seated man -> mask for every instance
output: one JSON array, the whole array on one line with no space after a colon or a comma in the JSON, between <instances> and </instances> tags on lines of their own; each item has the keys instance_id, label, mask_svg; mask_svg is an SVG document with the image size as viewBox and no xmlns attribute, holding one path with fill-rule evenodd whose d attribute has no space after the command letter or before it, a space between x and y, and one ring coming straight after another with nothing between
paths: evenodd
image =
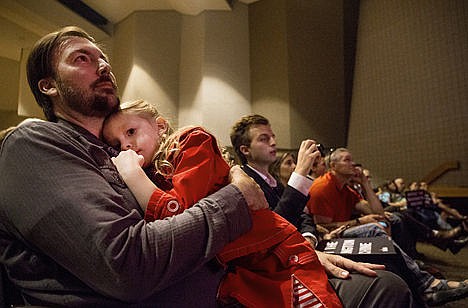
<instances>
[{"instance_id":1,"label":"seated man","mask_svg":"<svg viewBox=\"0 0 468 308\"><path fill-rule=\"evenodd\" d=\"M270 174L269 167L276 159L276 145L273 132L267 119L259 115L250 115L242 118L233 126L230 137L235 152L241 162L241 168L259 184L264 193L270 208L285 218L292 223L302 231L307 239L316 242L316 238L313 234L315 231L315 227L309 216L303 213L308 196L308 191L313 181L307 177L313 163L320 158L320 154L313 140L307 140L303 141L300 147L294 172L290 176L288 183L285 187ZM305 223L304 219L308 219Z\"/></svg>"},{"instance_id":2,"label":"seated man","mask_svg":"<svg viewBox=\"0 0 468 308\"><path fill-rule=\"evenodd\" d=\"M217 307L216 297L220 281L225 274L225 268L215 262L215 256L226 245L251 229L251 212L268 206L263 194L256 184L237 167L231 168L232 182L180 214L167 219L146 223L143 218L144 214L134 197L119 175L111 159L116 152L100 139L104 119L119 105L115 79L106 57L92 37L78 27L66 27L42 38L31 50L27 66L29 84L48 121L26 123L10 132L1 145L0 160L0 264L3 276L20 291L21 304L51 307ZM380 273L379 277L367 278L369 288L377 285L378 292L350 292L346 285L352 281L335 282L335 289L341 298L347 298L350 308L355 302L374 307L388 307L396 304L406 307L411 305L412 297L404 282L396 276ZM344 272L337 265L353 270L360 270L371 275L377 275L372 266L333 259L324 256L320 261L327 268Z\"/></svg>"},{"instance_id":3,"label":"seated man","mask_svg":"<svg viewBox=\"0 0 468 308\"><path fill-rule=\"evenodd\" d=\"M251 229L251 211L269 207L261 191L251 179L237 167L233 171L231 184L197 203L194 207L181 214L168 219L147 223L143 220L143 213L132 193L123 182L111 160L116 152L100 139L103 121L119 104L114 76L107 58L87 33L76 27L67 27L42 38L33 48L28 59L27 69L30 86L48 121L32 121L20 125L7 135L1 144L0 161L0 271L8 286L14 286L21 296L4 304L32 305L44 307L120 307L139 306L215 307L218 286L226 270L214 262L214 257L227 244Z\"/></svg>"},{"instance_id":4,"label":"seated man","mask_svg":"<svg viewBox=\"0 0 468 308\"><path fill-rule=\"evenodd\" d=\"M301 231L304 232L302 217L303 211L308 198L308 191L312 182L307 176L314 161L319 158L320 154L313 139L303 141L299 150L296 167L286 187L282 187L269 172L269 166L276 160L276 145L275 136L267 119L260 115L249 115L243 117L233 125L230 136L234 151L242 163L242 169L256 181L264 192L271 209L284 217L297 226L302 227ZM328 273L338 277L329 279L343 303L345 307L354 307L360 305L372 307L383 304L378 301L384 301L391 306L400 306L393 302L389 295L384 295L383 289L369 288L372 284L373 278L357 274L351 274L347 271L335 271L339 268L325 266ZM382 299L373 303L364 304L356 302L355 291L367 289L369 299L376 296ZM362 264L334 255L328 255L322 252L316 251L323 264L324 259L332 258L337 262L343 262L343 264ZM385 284L384 288L390 288L388 278L381 277L381 283ZM308 230L315 230L313 223L308 215L310 223ZM310 239L315 237L310 233L305 235ZM352 280L344 280L336 278L347 278L352 276ZM379 272L379 275L387 275L389 272Z\"/></svg>"},{"instance_id":5,"label":"seated man","mask_svg":"<svg viewBox=\"0 0 468 308\"><path fill-rule=\"evenodd\" d=\"M353 226L342 233L344 237L360 237L389 236L379 222L385 221L385 215L381 204L373 190L368 178L363 174L361 169L356 169L350 152L344 148L338 148L329 155L329 172L314 181L310 189L310 198L306 206L313 216L315 223L320 224L331 230L344 225ZM454 300L468 295L468 286L463 282L452 282L440 281L425 271L421 271L415 261L411 258L394 243L400 254L399 265L387 264L393 270L404 278L414 293L422 297L430 304L438 304L450 300ZM352 179L357 182L361 187L367 198L366 200L348 185ZM364 215L353 219L352 217L354 210Z\"/></svg>"}]
</instances>

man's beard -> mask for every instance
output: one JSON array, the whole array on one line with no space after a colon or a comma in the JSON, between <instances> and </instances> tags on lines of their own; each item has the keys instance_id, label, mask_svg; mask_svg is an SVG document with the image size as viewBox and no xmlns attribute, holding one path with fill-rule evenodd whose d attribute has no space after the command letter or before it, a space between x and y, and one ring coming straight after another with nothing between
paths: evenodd
<instances>
[{"instance_id":1,"label":"man's beard","mask_svg":"<svg viewBox=\"0 0 468 308\"><path fill-rule=\"evenodd\" d=\"M58 78L57 83L57 88L63 99L63 104L70 109L83 115L91 117L105 117L119 108L119 99L115 93L108 93L108 90L103 90L99 92L94 91L95 84L101 81L97 81L90 86L90 90L88 91L68 85Z\"/></svg>"}]
</instances>

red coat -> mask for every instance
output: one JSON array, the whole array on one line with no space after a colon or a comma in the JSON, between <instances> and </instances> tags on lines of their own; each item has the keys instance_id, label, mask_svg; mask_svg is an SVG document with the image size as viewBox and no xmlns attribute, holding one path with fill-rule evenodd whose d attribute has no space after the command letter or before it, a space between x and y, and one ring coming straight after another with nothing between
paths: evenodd
<instances>
[{"instance_id":1,"label":"red coat","mask_svg":"<svg viewBox=\"0 0 468 308\"><path fill-rule=\"evenodd\" d=\"M253 227L249 232L226 246L217 256L221 263L228 264L231 270L220 285L219 297L221 301L234 297L242 304L249 307L293 307L293 277L298 280L315 295L318 300L326 307L342 307L341 303L328 282L327 276L314 251L294 226L277 214L268 209L252 211ZM158 188L153 194L148 205L145 219L149 221L177 214L228 183L229 167L222 157L215 138L200 127L188 129L182 133L178 145L179 153L173 161L174 171L172 178L172 188L168 187L168 180L163 184L160 179L155 181L158 187L167 187L166 191Z\"/></svg>"}]
</instances>

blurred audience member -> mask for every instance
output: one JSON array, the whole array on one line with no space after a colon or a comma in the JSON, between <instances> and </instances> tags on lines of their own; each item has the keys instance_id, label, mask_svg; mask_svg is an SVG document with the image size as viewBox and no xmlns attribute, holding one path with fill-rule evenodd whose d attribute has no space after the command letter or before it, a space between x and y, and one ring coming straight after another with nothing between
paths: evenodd
<instances>
[{"instance_id":1,"label":"blurred audience member","mask_svg":"<svg viewBox=\"0 0 468 308\"><path fill-rule=\"evenodd\" d=\"M276 159L274 163L269 166L269 171L273 176L276 180L278 182L284 187L288 186L288 181L296 167L296 161L293 153L289 152L284 152L280 157Z\"/></svg>"}]
</instances>

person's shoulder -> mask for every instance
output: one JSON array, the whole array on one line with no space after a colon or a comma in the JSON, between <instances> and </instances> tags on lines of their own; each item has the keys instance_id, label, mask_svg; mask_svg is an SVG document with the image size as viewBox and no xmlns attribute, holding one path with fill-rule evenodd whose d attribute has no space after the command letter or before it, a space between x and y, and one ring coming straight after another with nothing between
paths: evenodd
<instances>
[{"instance_id":1,"label":"person's shoulder","mask_svg":"<svg viewBox=\"0 0 468 308\"><path fill-rule=\"evenodd\" d=\"M15 126L16 129L26 129L31 128L44 126L48 126L51 122L45 121L41 119L35 118L27 118Z\"/></svg>"},{"instance_id":2,"label":"person's shoulder","mask_svg":"<svg viewBox=\"0 0 468 308\"><path fill-rule=\"evenodd\" d=\"M310 189L311 195L318 195L323 193L325 194L333 187L332 182L333 184L330 173L327 173L319 177L314 180Z\"/></svg>"},{"instance_id":3,"label":"person's shoulder","mask_svg":"<svg viewBox=\"0 0 468 308\"><path fill-rule=\"evenodd\" d=\"M14 127L11 128L9 135L13 138L18 138L24 135L25 136L30 136L43 130L47 130L51 128L52 127L51 122L44 121L39 119L26 119Z\"/></svg>"},{"instance_id":4,"label":"person's shoulder","mask_svg":"<svg viewBox=\"0 0 468 308\"><path fill-rule=\"evenodd\" d=\"M55 129L55 124L50 122L39 120L28 120L20 123L11 129L9 133L5 136L1 143L1 149L2 153L9 153L14 156L19 152L23 152L27 149L36 153L38 148L43 148L43 144L50 144L54 142L57 143L63 134Z\"/></svg>"},{"instance_id":5,"label":"person's shoulder","mask_svg":"<svg viewBox=\"0 0 468 308\"><path fill-rule=\"evenodd\" d=\"M64 126L57 122L54 122L46 121L39 119L33 118L31 119L27 119L18 124L16 127L17 130L47 130L54 131L63 130Z\"/></svg>"},{"instance_id":6,"label":"person's shoulder","mask_svg":"<svg viewBox=\"0 0 468 308\"><path fill-rule=\"evenodd\" d=\"M175 133L179 135L177 139L181 146L183 144L187 145L199 143L209 140L217 141L216 140L216 139L214 135L213 135L204 128L200 126L188 126L180 129Z\"/></svg>"},{"instance_id":7,"label":"person's shoulder","mask_svg":"<svg viewBox=\"0 0 468 308\"><path fill-rule=\"evenodd\" d=\"M328 172L323 175L320 176L313 181L312 186L313 187L320 187L325 186L329 183L331 179L330 176L330 172L329 174Z\"/></svg>"},{"instance_id":8,"label":"person's shoulder","mask_svg":"<svg viewBox=\"0 0 468 308\"><path fill-rule=\"evenodd\" d=\"M76 138L82 134L71 127L59 122L52 122L35 119L31 120L24 121L17 125L15 129L4 139L4 144L16 143L20 143L24 142L31 145L35 143L41 144L48 143L53 144L64 143L68 143L72 140L78 139Z\"/></svg>"},{"instance_id":9,"label":"person's shoulder","mask_svg":"<svg viewBox=\"0 0 468 308\"><path fill-rule=\"evenodd\" d=\"M257 183L261 180L263 181L255 170L247 164L243 164L240 166L243 171L248 175L254 179Z\"/></svg>"},{"instance_id":10,"label":"person's shoulder","mask_svg":"<svg viewBox=\"0 0 468 308\"><path fill-rule=\"evenodd\" d=\"M188 136L194 136L198 135L207 136L214 136L210 133L209 133L207 129L201 126L186 126L178 130L181 137L181 138L185 138Z\"/></svg>"}]
</instances>

